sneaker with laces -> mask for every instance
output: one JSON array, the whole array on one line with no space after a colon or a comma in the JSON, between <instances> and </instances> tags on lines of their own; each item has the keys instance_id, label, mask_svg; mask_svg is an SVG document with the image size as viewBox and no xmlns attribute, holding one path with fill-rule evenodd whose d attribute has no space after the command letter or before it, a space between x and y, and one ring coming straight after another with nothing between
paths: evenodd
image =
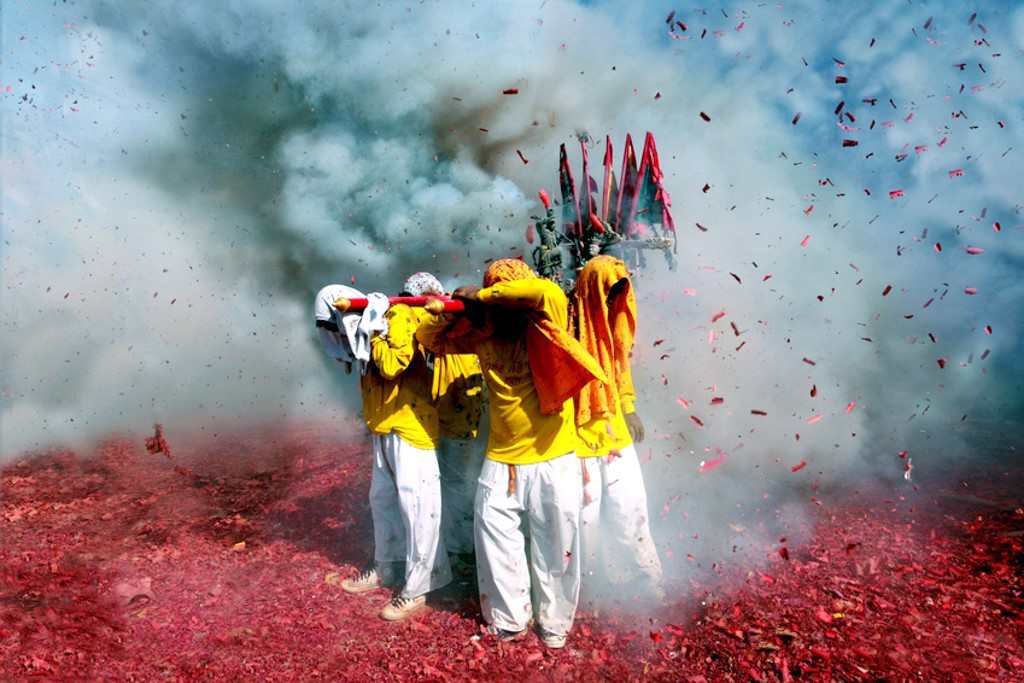
<instances>
[{"instance_id":1,"label":"sneaker with laces","mask_svg":"<svg viewBox=\"0 0 1024 683\"><path fill-rule=\"evenodd\" d=\"M523 629L519 631L512 631L503 629L492 624L485 626L484 633L495 636L499 641L508 642L516 641L525 637L527 633L527 629Z\"/></svg>"},{"instance_id":2,"label":"sneaker with laces","mask_svg":"<svg viewBox=\"0 0 1024 683\"><path fill-rule=\"evenodd\" d=\"M380 617L388 621L399 621L405 619L426 606L426 596L422 595L415 598L407 598L399 595L392 599L380 612Z\"/></svg>"},{"instance_id":3,"label":"sneaker with laces","mask_svg":"<svg viewBox=\"0 0 1024 683\"><path fill-rule=\"evenodd\" d=\"M344 591L354 594L364 593L382 587L383 584L380 576L375 568L365 570L355 577L347 579L341 582L341 586Z\"/></svg>"},{"instance_id":4,"label":"sneaker with laces","mask_svg":"<svg viewBox=\"0 0 1024 683\"><path fill-rule=\"evenodd\" d=\"M539 633L541 642L549 649L561 649L565 647L567 636L565 635L560 635L541 629Z\"/></svg>"}]
</instances>

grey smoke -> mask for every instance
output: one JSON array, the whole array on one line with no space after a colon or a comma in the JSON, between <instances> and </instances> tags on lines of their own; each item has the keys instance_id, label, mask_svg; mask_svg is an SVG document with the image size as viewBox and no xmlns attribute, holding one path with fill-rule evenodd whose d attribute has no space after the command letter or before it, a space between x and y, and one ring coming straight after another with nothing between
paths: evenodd
<instances>
[{"instance_id":1,"label":"grey smoke","mask_svg":"<svg viewBox=\"0 0 1024 683\"><path fill-rule=\"evenodd\" d=\"M557 146L584 130L598 141L655 131L680 231L680 268L670 274L658 263L637 279L643 301L637 377L650 440L644 446L657 532L676 575L686 575L685 554L704 566L728 556L736 542L757 554L766 541L735 530L750 509L779 510L780 526L801 516L813 483L900 481L904 448L919 468L937 468L972 451L971 417L1019 416L1021 226L1018 183L1022 94L1012 83L1024 60L1024 9L988 20L990 51L977 51L963 18L892 2L870 13L805 4L728 7L727 15L688 9L689 39L673 41L664 36L665 7L541 3L383 5L267 2L155 3L14 8L4 26L4 43L14 54L4 65L4 165L1 454L72 443L163 421L171 429L213 432L266 419L325 419L353 413L356 396L316 349L308 312L314 291L332 280L390 293L410 270L433 270L449 285L478 280L486 258L526 253L523 233L540 187L556 191ZM855 131L839 131L832 111L840 99L856 114ZM982 60L988 70L962 74L948 64ZM909 31L936 15L935 40ZM720 468L697 472L718 450L727 454ZM832 84L835 72L850 75L848 86ZM840 148L843 137L858 137L860 147ZM967 244L985 247L983 255L965 256Z\"/></svg>"}]
</instances>

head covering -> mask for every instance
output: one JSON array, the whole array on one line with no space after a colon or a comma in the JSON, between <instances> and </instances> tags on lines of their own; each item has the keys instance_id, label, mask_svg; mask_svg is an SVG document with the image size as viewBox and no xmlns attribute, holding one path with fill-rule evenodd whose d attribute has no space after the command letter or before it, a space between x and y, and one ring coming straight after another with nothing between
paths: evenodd
<instances>
[{"instance_id":1,"label":"head covering","mask_svg":"<svg viewBox=\"0 0 1024 683\"><path fill-rule=\"evenodd\" d=\"M359 314L347 314L342 317L333 306L333 302L339 298L360 298L364 295L354 288L338 284L334 284L323 287L317 294L314 301L314 319L321 321L334 321L338 327L337 332L320 327L318 331L323 346L326 353L334 359L352 362L355 358L352 349L352 334L360 319Z\"/></svg>"},{"instance_id":2,"label":"head covering","mask_svg":"<svg viewBox=\"0 0 1024 683\"><path fill-rule=\"evenodd\" d=\"M426 272L417 272L407 278L403 286L403 291L412 296L422 296L431 294L440 295L444 293L444 289L440 281L433 274Z\"/></svg>"},{"instance_id":3,"label":"head covering","mask_svg":"<svg viewBox=\"0 0 1024 683\"><path fill-rule=\"evenodd\" d=\"M619 387L622 379L630 374L630 358L635 336L637 315L635 294L624 262L607 254L591 258L580 272L576 284L575 301L578 317L578 338L585 350L598 361L610 381L606 383L591 381L580 393L576 406L578 426L586 424L595 418L607 418L614 414L620 402ZM608 295L619 282L625 282L611 302Z\"/></svg>"},{"instance_id":4,"label":"head covering","mask_svg":"<svg viewBox=\"0 0 1024 683\"><path fill-rule=\"evenodd\" d=\"M541 412L545 414L558 413L566 401L576 396L581 389L593 380L606 381L606 376L597 362L568 331L568 307L565 295L556 283L538 277L526 263L517 259L501 259L490 264L484 276L484 286L500 295L517 290L533 291L530 296L539 296L541 307L525 312L530 324L526 328L526 344L533 383L537 391ZM532 279L536 283L522 283Z\"/></svg>"},{"instance_id":5,"label":"head covering","mask_svg":"<svg viewBox=\"0 0 1024 683\"><path fill-rule=\"evenodd\" d=\"M536 273L523 261L519 259L506 258L497 260L491 263L484 274L483 287L490 287L497 283L528 279L537 277Z\"/></svg>"}]
</instances>

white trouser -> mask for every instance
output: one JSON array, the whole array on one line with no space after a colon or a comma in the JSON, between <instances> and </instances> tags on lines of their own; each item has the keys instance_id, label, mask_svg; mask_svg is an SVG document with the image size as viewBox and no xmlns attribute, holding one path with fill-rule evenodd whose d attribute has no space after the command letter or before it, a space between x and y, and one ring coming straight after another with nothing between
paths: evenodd
<instances>
[{"instance_id":1,"label":"white trouser","mask_svg":"<svg viewBox=\"0 0 1024 683\"><path fill-rule=\"evenodd\" d=\"M586 580L595 575L607 578L613 565L621 574L620 582L643 589L660 591L662 568L650 531L646 493L640 465L634 445L630 445L608 456L581 458L583 485L580 525L582 573Z\"/></svg>"},{"instance_id":2,"label":"white trouser","mask_svg":"<svg viewBox=\"0 0 1024 683\"><path fill-rule=\"evenodd\" d=\"M446 550L440 534L441 518L441 497L439 471L435 451L415 448L392 433L385 435L373 434L374 465L370 489L370 503L374 527L375 561L383 572L385 563L405 562L405 581L402 597L414 598L446 585L452 578Z\"/></svg>"},{"instance_id":3,"label":"white trouser","mask_svg":"<svg viewBox=\"0 0 1024 683\"><path fill-rule=\"evenodd\" d=\"M574 452L542 463L513 466L515 485L510 485L510 466L488 459L483 463L475 504L475 537L481 610L487 622L507 631L520 631L526 628L536 605L536 617L541 628L554 634L567 635L572 625L578 600L580 577L578 526L581 488L578 460ZM529 559L525 547L524 522L529 536Z\"/></svg>"},{"instance_id":4,"label":"white trouser","mask_svg":"<svg viewBox=\"0 0 1024 683\"><path fill-rule=\"evenodd\" d=\"M438 455L438 462L441 480L443 514L442 519L442 536L448 552L455 554L472 554L474 550L473 522L474 518L474 500L478 479L483 463L483 452L486 442L479 440L455 440L446 438L442 440Z\"/></svg>"}]
</instances>

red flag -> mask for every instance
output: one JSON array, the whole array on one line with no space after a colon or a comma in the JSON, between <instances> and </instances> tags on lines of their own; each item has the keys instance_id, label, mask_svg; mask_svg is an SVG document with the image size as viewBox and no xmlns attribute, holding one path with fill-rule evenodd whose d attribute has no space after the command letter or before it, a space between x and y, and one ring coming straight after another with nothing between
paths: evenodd
<instances>
[{"instance_id":1,"label":"red flag","mask_svg":"<svg viewBox=\"0 0 1024 683\"><path fill-rule=\"evenodd\" d=\"M613 160L613 151L610 136L606 136L606 148L603 162L604 168L604 173L600 217L603 221L607 221L608 217L614 173L612 168Z\"/></svg>"},{"instance_id":2,"label":"red flag","mask_svg":"<svg viewBox=\"0 0 1024 683\"><path fill-rule=\"evenodd\" d=\"M583 231L580 219L579 205L576 197L574 183L570 167L568 162L565 144L563 143L560 148L560 186L562 197L562 209L563 229L566 234L580 235Z\"/></svg>"},{"instance_id":3,"label":"red flag","mask_svg":"<svg viewBox=\"0 0 1024 683\"><path fill-rule=\"evenodd\" d=\"M652 177L656 189L654 196L652 207L655 213L651 218L652 222L660 219L663 230L675 232L674 221L671 214L671 199L664 185L664 175L660 166L660 161L653 135L648 133L650 144L650 150Z\"/></svg>"},{"instance_id":4,"label":"red flag","mask_svg":"<svg viewBox=\"0 0 1024 683\"><path fill-rule=\"evenodd\" d=\"M638 174L637 170L636 159L631 136L627 133L625 144L621 176L623 180L616 206L616 224L618 232L624 236L629 234L629 222L634 206Z\"/></svg>"},{"instance_id":5,"label":"red flag","mask_svg":"<svg viewBox=\"0 0 1024 683\"><path fill-rule=\"evenodd\" d=\"M586 145L586 140L581 138L580 141L582 160L582 172L579 204L582 218L581 225L589 224L592 211L588 151Z\"/></svg>"}]
</instances>

